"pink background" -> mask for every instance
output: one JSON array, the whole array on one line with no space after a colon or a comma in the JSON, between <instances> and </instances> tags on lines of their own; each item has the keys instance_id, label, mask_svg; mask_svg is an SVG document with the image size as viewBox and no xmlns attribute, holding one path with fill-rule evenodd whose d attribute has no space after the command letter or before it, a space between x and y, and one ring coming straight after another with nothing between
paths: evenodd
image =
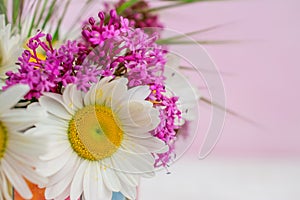
<instances>
[{"instance_id":1,"label":"pink background","mask_svg":"<svg viewBox=\"0 0 300 200\"><path fill-rule=\"evenodd\" d=\"M214 45L204 46L220 70L224 73L223 77L226 93L227 107L248 118L255 121L259 125L253 125L232 116L227 116L225 126L220 140L212 153L217 156L262 157L300 157L300 119L299 64L300 42L299 38L300 32L300 2L296 0L249 0L245 1L215 2L194 4L174 9L170 9L162 13L162 19L167 27L182 32L188 32L218 24L231 23L219 29L193 37L197 39L236 39L242 41L237 44ZM193 155L198 152L204 135L200 133L189 154Z\"/></svg>"},{"instance_id":2,"label":"pink background","mask_svg":"<svg viewBox=\"0 0 300 200\"><path fill-rule=\"evenodd\" d=\"M223 74L223 78L226 95L227 107L243 116L258 123L254 125L229 115L226 118L226 122L220 139L212 154L217 156L244 157L300 157L300 104L300 94L299 90L300 80L297 76L300 72L300 38L300 0L232 0L230 1L218 1L206 3L197 3L166 10L159 13L161 20L167 28L184 33L222 24L229 24L216 30L192 37L199 40L212 39L221 39L240 40L241 43L217 45L205 45L204 47ZM187 155L198 155L200 146L204 138L205 127L201 127L196 139ZM92 7L91 13L96 13L102 6L102 2ZM201 112L205 115L207 108L201 103ZM153 6L158 6L162 2L156 1L150 1ZM72 5L75 10L82 2L77 0L77 3ZM207 125L210 119L203 119L202 123ZM69 14L73 15L71 8Z\"/></svg>"},{"instance_id":3,"label":"pink background","mask_svg":"<svg viewBox=\"0 0 300 200\"><path fill-rule=\"evenodd\" d=\"M201 127L196 139L189 151L169 168L171 175L166 175L163 169L154 179L142 179L140 193L140 200L162 199L217 200L298 200L300 196L299 188L300 182L300 105L300 80L299 75L300 67L300 0L236 0L238 1L200 3L169 10L162 13L162 19L169 28L182 32L194 31L214 25L233 22L233 23L217 30L193 38L196 39L236 39L244 41L238 44L204 46L222 73L226 93L227 107L248 118L255 121L256 126L232 116L227 116L223 132L219 141L210 155L204 160L198 160L199 149L204 137L202 130L206 129ZM207 106L201 103L202 113L204 117L207 112ZM207 123L208 119L203 119L203 124Z\"/></svg>"}]
</instances>

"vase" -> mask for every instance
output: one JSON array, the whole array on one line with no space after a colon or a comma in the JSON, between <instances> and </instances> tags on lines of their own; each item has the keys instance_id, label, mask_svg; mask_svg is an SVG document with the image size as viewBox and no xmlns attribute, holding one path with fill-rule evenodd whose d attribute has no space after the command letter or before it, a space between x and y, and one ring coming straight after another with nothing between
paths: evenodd
<instances>
[{"instance_id":1,"label":"vase","mask_svg":"<svg viewBox=\"0 0 300 200\"><path fill-rule=\"evenodd\" d=\"M45 189L43 188L38 188L38 186L29 182L27 182L33 194L33 198L30 200L45 200L44 195ZM119 192L113 192L112 200L129 200L125 197ZM19 195L17 191L12 188L13 198L13 200L26 200ZM68 200L69 200L69 198L65 199Z\"/></svg>"}]
</instances>

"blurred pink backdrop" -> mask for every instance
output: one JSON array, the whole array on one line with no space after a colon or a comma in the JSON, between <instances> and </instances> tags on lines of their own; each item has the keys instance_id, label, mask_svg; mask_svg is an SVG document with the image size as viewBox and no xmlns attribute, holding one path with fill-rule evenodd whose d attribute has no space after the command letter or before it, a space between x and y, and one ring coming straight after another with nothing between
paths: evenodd
<instances>
[{"instance_id":1,"label":"blurred pink backdrop","mask_svg":"<svg viewBox=\"0 0 300 200\"><path fill-rule=\"evenodd\" d=\"M167 28L184 33L222 24L227 24L221 28L192 37L199 40L212 39L219 39L240 40L241 43L216 45L205 45L204 47L223 74L223 78L226 95L227 107L233 110L239 114L256 122L257 124L250 124L233 116L227 115L225 125L220 140L212 152L215 156L262 157L284 157L288 156L299 157L300 153L300 104L300 94L299 90L300 80L297 76L300 72L300 53L300 11L300 1L296 0L232 0L230 1L220 1L192 4L165 10L159 13L161 20ZM197 155L204 138L206 127L202 126L197 134L197 138L186 155ZM97 13L102 6L102 1L93 7L90 13ZM206 113L207 109L202 102L201 107L201 113ZM72 5L75 10L82 2L77 0L77 3ZM160 5L160 1L149 1L154 6ZM201 123L208 125L210 119L202 119ZM69 15L73 15L71 7Z\"/></svg>"},{"instance_id":2,"label":"blurred pink backdrop","mask_svg":"<svg viewBox=\"0 0 300 200\"><path fill-rule=\"evenodd\" d=\"M256 122L255 126L233 116L227 115L225 125L219 141L209 156L203 160L198 160L199 150L204 138L205 125L201 125L196 139L189 151L169 168L171 175L167 175L162 171L153 179L143 179L140 190L140 199L145 200L157 199L222 200L298 200L300 196L299 188L300 180L300 104L300 77L300 37L300 0L239 0L235 1L200 3L166 11L162 13L162 20L166 22L167 27L182 32L188 32L215 25L226 23L232 23L222 28L193 38L198 39L235 39L243 41L237 44L216 45L204 46L222 73L226 95L227 107L244 116ZM202 103L200 109L204 116L208 111L207 106ZM208 119L202 118L202 124L209 123Z\"/></svg>"},{"instance_id":3,"label":"blurred pink backdrop","mask_svg":"<svg viewBox=\"0 0 300 200\"><path fill-rule=\"evenodd\" d=\"M214 25L231 23L218 29L193 38L198 39L229 39L242 40L236 44L214 45L204 46L219 68L224 73L223 77L226 93L227 107L248 118L255 121L258 125L253 125L234 117L227 115L225 126L221 138L212 153L219 156L264 157L285 156L299 157L300 153L300 103L300 80L299 76L300 70L300 41L299 37L300 33L300 0L241 0L238 1L200 3L169 10L162 12L162 19L167 27L182 32L189 32ZM198 137L190 150L188 155L194 155L198 153L203 137L203 133L198 133Z\"/></svg>"}]
</instances>

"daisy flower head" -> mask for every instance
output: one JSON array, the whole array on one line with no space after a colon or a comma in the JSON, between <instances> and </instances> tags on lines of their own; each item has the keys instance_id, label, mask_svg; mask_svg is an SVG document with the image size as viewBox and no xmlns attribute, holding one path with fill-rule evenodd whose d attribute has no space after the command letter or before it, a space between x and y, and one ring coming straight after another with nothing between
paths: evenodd
<instances>
[{"instance_id":1,"label":"daisy flower head","mask_svg":"<svg viewBox=\"0 0 300 200\"><path fill-rule=\"evenodd\" d=\"M52 151L41 157L45 164L37 169L41 174L49 177L49 183L45 185L46 189L45 193L46 199L66 199L69 195L71 200L76 200L82 195L86 200L103 199L111 200L113 192L120 192L129 199L136 199L136 189L140 177L150 177L154 175L154 167L155 159L152 153L162 153L168 151L168 146L149 132L159 125L159 111L153 107L152 103L146 100L150 93L149 86L138 86L127 89L128 79L122 78L104 77L97 83L92 85L86 93L77 89L75 84L69 84L62 94L46 93L39 100L41 109L46 109L48 113L48 118L36 123L36 135L45 134L53 136L49 143Z\"/></svg>"},{"instance_id":2,"label":"daisy flower head","mask_svg":"<svg viewBox=\"0 0 300 200\"><path fill-rule=\"evenodd\" d=\"M1 103L0 112L0 200L5 199L7 200L12 199L9 187L12 186L23 198L28 199L33 198L30 190L26 183L25 179L33 183L40 184L45 184L47 180L36 173L34 169L38 164L39 160L38 157L43 151L43 144L41 136L36 136L24 131L33 126L37 118L40 118L44 116L44 112L33 109L34 105L30 106L26 109L19 108L17 109L12 109L23 96L29 91L29 87L22 85L17 85L10 88L6 91L0 94L0 105Z\"/></svg>"},{"instance_id":3,"label":"daisy flower head","mask_svg":"<svg viewBox=\"0 0 300 200\"><path fill-rule=\"evenodd\" d=\"M8 71L15 71L18 66L14 63L18 60L18 56L21 54L22 50L22 45L23 45L19 35L13 35L11 31L11 24L6 24L4 15L0 15L0 86L3 85L4 81L7 76L4 74Z\"/></svg>"}]
</instances>

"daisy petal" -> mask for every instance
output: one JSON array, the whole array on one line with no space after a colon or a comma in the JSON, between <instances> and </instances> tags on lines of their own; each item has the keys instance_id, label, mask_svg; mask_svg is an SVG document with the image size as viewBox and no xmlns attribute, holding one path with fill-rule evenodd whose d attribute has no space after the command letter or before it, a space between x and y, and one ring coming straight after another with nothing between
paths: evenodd
<instances>
[{"instance_id":1,"label":"daisy petal","mask_svg":"<svg viewBox=\"0 0 300 200\"><path fill-rule=\"evenodd\" d=\"M152 130L158 125L160 121L159 116L159 111L153 108L152 109L152 104L148 102L134 101L133 102L129 102L127 106L123 106L123 108L117 113L116 113L119 117L122 123L122 125L129 127L137 128L141 128L145 130L145 132Z\"/></svg>"},{"instance_id":2,"label":"daisy petal","mask_svg":"<svg viewBox=\"0 0 300 200\"><path fill-rule=\"evenodd\" d=\"M52 176L50 180L47 184L47 186L51 186L59 182L67 176L69 176L73 177L76 172L77 169L79 164L79 158L76 156L70 156L69 160L66 162L69 163L65 165L62 169Z\"/></svg>"},{"instance_id":3,"label":"daisy petal","mask_svg":"<svg viewBox=\"0 0 300 200\"><path fill-rule=\"evenodd\" d=\"M127 139L125 136L124 141L125 139L124 144L125 145L129 148L132 147L134 148L134 144L136 144L140 145L148 150L148 152L163 153L167 152L169 149L168 145L167 145L161 140L157 138L153 137L147 138L148 139L143 138L139 138L127 136ZM129 143L126 145L127 141ZM130 148L133 150L135 149ZM137 152L136 150L135 152Z\"/></svg>"},{"instance_id":4,"label":"daisy petal","mask_svg":"<svg viewBox=\"0 0 300 200\"><path fill-rule=\"evenodd\" d=\"M54 200L67 200L69 196L70 192L70 188L68 186L60 195L54 198Z\"/></svg>"},{"instance_id":5,"label":"daisy petal","mask_svg":"<svg viewBox=\"0 0 300 200\"><path fill-rule=\"evenodd\" d=\"M30 90L29 86L20 84L18 85L16 85L9 88L4 92L3 91L0 95L0 105L1 105L0 109L0 113L11 108L16 105L19 100L24 97L25 94Z\"/></svg>"},{"instance_id":6,"label":"daisy petal","mask_svg":"<svg viewBox=\"0 0 300 200\"><path fill-rule=\"evenodd\" d=\"M139 176L135 174L126 173L124 172L116 171L116 173L120 180L122 186L122 182L127 184L129 186L133 187L137 187L139 183Z\"/></svg>"},{"instance_id":7,"label":"daisy petal","mask_svg":"<svg viewBox=\"0 0 300 200\"><path fill-rule=\"evenodd\" d=\"M1 163L4 170L8 179L21 196L26 199L30 199L32 198L32 194L25 181L21 175L14 169L10 163L9 163L4 159L2 159Z\"/></svg>"},{"instance_id":8,"label":"daisy petal","mask_svg":"<svg viewBox=\"0 0 300 200\"><path fill-rule=\"evenodd\" d=\"M52 160L46 161L41 165L38 166L37 171L44 176L50 176L56 173L64 167L64 165L66 165L69 158L72 154L73 153L71 149L69 149L63 154L59 155L59 156ZM50 166L52 167L49 167Z\"/></svg>"},{"instance_id":9,"label":"daisy petal","mask_svg":"<svg viewBox=\"0 0 300 200\"><path fill-rule=\"evenodd\" d=\"M64 103L62 95L54 93L44 93L44 96L46 96L60 103L65 109L65 110L69 112L69 114L73 115L75 113L74 109L73 109L69 106Z\"/></svg>"},{"instance_id":10,"label":"daisy petal","mask_svg":"<svg viewBox=\"0 0 300 200\"><path fill-rule=\"evenodd\" d=\"M33 168L25 164L19 163L15 160L13 159L9 159L9 164L13 166L14 166L15 170L17 171L28 180L33 183L40 184L45 184L48 180L48 179L41 176L36 173Z\"/></svg>"},{"instance_id":11,"label":"daisy petal","mask_svg":"<svg viewBox=\"0 0 300 200\"><path fill-rule=\"evenodd\" d=\"M97 196L97 190L100 188L97 188L98 184L97 183L98 176L97 175L95 170L94 172L94 168L91 163L88 163L88 165L85 171L84 176L83 182L84 194L85 199L98 199Z\"/></svg>"},{"instance_id":12,"label":"daisy petal","mask_svg":"<svg viewBox=\"0 0 300 200\"><path fill-rule=\"evenodd\" d=\"M67 119L65 120L71 119L71 115L70 115L62 104L56 100L55 100L52 98L45 96L41 96L43 97L40 97L39 101L42 107L47 108L47 111L56 116L62 119Z\"/></svg>"},{"instance_id":13,"label":"daisy petal","mask_svg":"<svg viewBox=\"0 0 300 200\"><path fill-rule=\"evenodd\" d=\"M71 184L70 196L70 200L78 200L78 199L81 195L83 191L83 180L85 172L87 168L88 163L86 161L82 161L80 165L75 174L73 180Z\"/></svg>"},{"instance_id":14,"label":"daisy petal","mask_svg":"<svg viewBox=\"0 0 300 200\"><path fill-rule=\"evenodd\" d=\"M96 95L97 95L96 91L97 89L96 85L92 85L89 90L84 97L84 105L88 105L95 104Z\"/></svg>"},{"instance_id":15,"label":"daisy petal","mask_svg":"<svg viewBox=\"0 0 300 200\"><path fill-rule=\"evenodd\" d=\"M77 110L83 107L83 103L82 92L78 90L77 91L76 85L68 85L65 90L63 94L63 99L64 103L72 109Z\"/></svg>"},{"instance_id":16,"label":"daisy petal","mask_svg":"<svg viewBox=\"0 0 300 200\"><path fill-rule=\"evenodd\" d=\"M51 177L50 176L50 181L47 185L46 192L45 190L45 195L47 199L60 199L59 196L65 196L65 192L70 190L71 183L77 168L78 168L79 163L77 161L76 156L75 158L71 158L67 161L71 162L66 165L71 165L72 169L71 169L67 171L66 169L68 169L68 166L66 166Z\"/></svg>"},{"instance_id":17,"label":"daisy petal","mask_svg":"<svg viewBox=\"0 0 300 200\"><path fill-rule=\"evenodd\" d=\"M96 99L96 103L99 105L109 105L107 106L111 107L112 93L112 92L116 86L117 82L115 80L104 85L101 88L97 89L97 93L98 98Z\"/></svg>"},{"instance_id":18,"label":"daisy petal","mask_svg":"<svg viewBox=\"0 0 300 200\"><path fill-rule=\"evenodd\" d=\"M136 199L136 191L137 193L136 189L137 191L136 187L132 187L123 183L122 186L121 193L126 197L133 200L134 199Z\"/></svg>"},{"instance_id":19,"label":"daisy petal","mask_svg":"<svg viewBox=\"0 0 300 200\"><path fill-rule=\"evenodd\" d=\"M9 192L10 191L6 188L9 188L7 181L7 179L3 171L3 170L0 169L0 178L1 182L0 189L0 199L2 200L9 199L11 198ZM1 197L4 196L4 199Z\"/></svg>"},{"instance_id":20,"label":"daisy petal","mask_svg":"<svg viewBox=\"0 0 300 200\"><path fill-rule=\"evenodd\" d=\"M149 88L149 86L138 86L133 88L132 87L129 91L128 89L128 93L129 99L127 100L134 101L143 101L150 95L151 91Z\"/></svg>"},{"instance_id":21,"label":"daisy petal","mask_svg":"<svg viewBox=\"0 0 300 200\"><path fill-rule=\"evenodd\" d=\"M101 169L101 173L102 175L103 181L107 188L112 191L120 191L121 187L120 181L119 180L113 169L109 168L106 167L105 169Z\"/></svg>"},{"instance_id":22,"label":"daisy petal","mask_svg":"<svg viewBox=\"0 0 300 200\"><path fill-rule=\"evenodd\" d=\"M144 173L153 172L154 170L154 166L153 168L154 163L154 159L152 155L148 154L141 155L139 154L131 153L120 149L112 156L112 160L115 167L116 165L116 169L126 173L135 173L141 175ZM121 160L122 162L119 161Z\"/></svg>"}]
</instances>

